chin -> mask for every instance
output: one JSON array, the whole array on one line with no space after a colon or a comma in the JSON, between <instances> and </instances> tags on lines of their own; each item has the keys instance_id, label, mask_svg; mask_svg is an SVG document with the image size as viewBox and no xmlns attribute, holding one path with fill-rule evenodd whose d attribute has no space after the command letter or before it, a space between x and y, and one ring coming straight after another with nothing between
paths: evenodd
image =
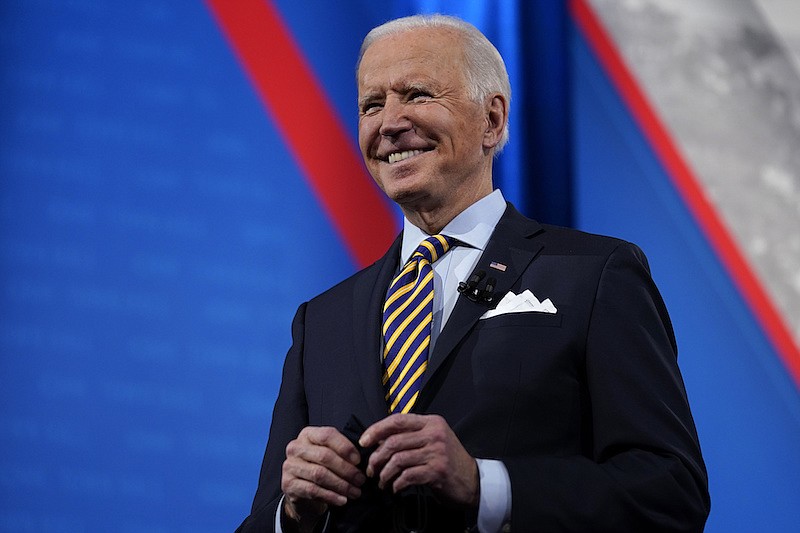
<instances>
[{"instance_id":1,"label":"chin","mask_svg":"<svg viewBox=\"0 0 800 533\"><path fill-rule=\"evenodd\" d=\"M399 205L408 207L419 204L421 201L429 196L427 191L418 187L399 187L385 191L388 197L393 201Z\"/></svg>"},{"instance_id":2,"label":"chin","mask_svg":"<svg viewBox=\"0 0 800 533\"><path fill-rule=\"evenodd\" d=\"M385 171L380 174L380 178L379 183L383 184L384 190L388 191L392 190L400 192L406 190L412 191L424 188L425 182L425 173L416 168L404 168L402 169L382 169Z\"/></svg>"}]
</instances>

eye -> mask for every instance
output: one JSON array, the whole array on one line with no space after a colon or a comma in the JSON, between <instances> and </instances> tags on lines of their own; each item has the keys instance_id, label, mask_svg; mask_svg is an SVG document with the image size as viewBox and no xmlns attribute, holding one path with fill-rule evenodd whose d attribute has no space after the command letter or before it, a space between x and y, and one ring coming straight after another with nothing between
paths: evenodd
<instances>
[{"instance_id":1,"label":"eye","mask_svg":"<svg viewBox=\"0 0 800 533\"><path fill-rule=\"evenodd\" d=\"M409 95L409 101L418 103L421 102L425 102L429 100L432 96L431 94L425 91L421 90L413 90Z\"/></svg>"},{"instance_id":2,"label":"eye","mask_svg":"<svg viewBox=\"0 0 800 533\"><path fill-rule=\"evenodd\" d=\"M382 104L377 101L371 101L363 104L361 108L361 115L370 115L375 113L382 108Z\"/></svg>"}]
</instances>

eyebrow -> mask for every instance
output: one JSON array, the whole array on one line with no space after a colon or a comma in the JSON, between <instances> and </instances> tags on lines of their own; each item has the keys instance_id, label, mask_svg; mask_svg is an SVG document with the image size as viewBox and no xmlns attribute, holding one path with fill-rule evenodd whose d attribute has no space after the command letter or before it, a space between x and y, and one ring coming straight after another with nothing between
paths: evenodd
<instances>
[{"instance_id":1,"label":"eyebrow","mask_svg":"<svg viewBox=\"0 0 800 533\"><path fill-rule=\"evenodd\" d=\"M390 92L396 92L402 94L404 94L415 91L422 91L430 93L436 92L435 84L425 81L413 80L415 81L404 81L398 82L397 86L390 88ZM358 105L360 109L365 104L374 101L381 101L384 97L384 91L372 91L367 93L358 99Z\"/></svg>"},{"instance_id":2,"label":"eyebrow","mask_svg":"<svg viewBox=\"0 0 800 533\"><path fill-rule=\"evenodd\" d=\"M357 102L359 111L362 107L368 103L373 102L381 99L380 93L376 92L371 92L359 98Z\"/></svg>"},{"instance_id":3,"label":"eyebrow","mask_svg":"<svg viewBox=\"0 0 800 533\"><path fill-rule=\"evenodd\" d=\"M419 81L413 81L415 82L410 82L404 85L403 92L422 91L432 93L435 91L433 84Z\"/></svg>"}]
</instances>

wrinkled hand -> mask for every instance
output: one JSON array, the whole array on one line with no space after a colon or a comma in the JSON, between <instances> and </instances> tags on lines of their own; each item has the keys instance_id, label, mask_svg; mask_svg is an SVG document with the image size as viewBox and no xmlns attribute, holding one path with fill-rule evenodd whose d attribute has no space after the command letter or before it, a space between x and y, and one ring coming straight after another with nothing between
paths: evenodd
<instances>
[{"instance_id":1,"label":"wrinkled hand","mask_svg":"<svg viewBox=\"0 0 800 533\"><path fill-rule=\"evenodd\" d=\"M362 435L359 444L366 448L377 445L377 449L371 454L367 468L367 476L377 476L380 488L390 487L396 493L410 486L419 485L428 485L437 493L453 503L477 507L479 500L479 477L476 461L465 449L445 420L437 415L394 414L370 426Z\"/></svg>"},{"instance_id":2,"label":"wrinkled hand","mask_svg":"<svg viewBox=\"0 0 800 533\"><path fill-rule=\"evenodd\" d=\"M296 438L288 444L286 450L286 459L283 464L281 486L284 496L284 511L287 517L297 522L301 530L310 529L327 510L329 506L342 506L349 500L360 497L360 488L366 479L356 466L361 459L355 446L336 429L329 427L305 427Z\"/></svg>"}]
</instances>

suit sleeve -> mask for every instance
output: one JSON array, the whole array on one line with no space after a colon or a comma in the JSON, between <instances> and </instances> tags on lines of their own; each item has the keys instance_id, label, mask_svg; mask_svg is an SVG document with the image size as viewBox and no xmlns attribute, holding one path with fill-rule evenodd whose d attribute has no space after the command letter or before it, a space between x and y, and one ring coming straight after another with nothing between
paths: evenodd
<instances>
[{"instance_id":1,"label":"suit sleeve","mask_svg":"<svg viewBox=\"0 0 800 533\"><path fill-rule=\"evenodd\" d=\"M558 457L517 457L505 459L512 485L512 531L604 531L693 532L702 531L710 506L707 485L707 476L681 375L678 369L674 333L664 304L651 278L645 257L637 247L624 242L610 254L599 277L585 341L585 377L589 405L587 447L582 455Z\"/></svg>"},{"instance_id":2,"label":"suit sleeve","mask_svg":"<svg viewBox=\"0 0 800 533\"><path fill-rule=\"evenodd\" d=\"M275 518L282 495L280 484L286 446L308 425L307 404L304 388L303 367L304 323L306 304L302 304L297 312L292 323L292 345L285 359L281 385L274 408L270 433L262 465L258 486L250 514L237 529L237 533L272 533L275 529Z\"/></svg>"}]
</instances>

